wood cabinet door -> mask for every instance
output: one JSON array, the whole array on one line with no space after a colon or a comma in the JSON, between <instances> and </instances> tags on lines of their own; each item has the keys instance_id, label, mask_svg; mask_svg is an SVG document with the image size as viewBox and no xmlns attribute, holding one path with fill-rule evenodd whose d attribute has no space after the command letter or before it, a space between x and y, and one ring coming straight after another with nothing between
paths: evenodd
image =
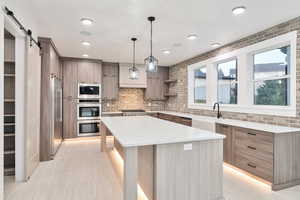
<instances>
[{"instance_id":1,"label":"wood cabinet door","mask_svg":"<svg viewBox=\"0 0 300 200\"><path fill-rule=\"evenodd\" d=\"M81 83L95 83L94 78L94 72L95 68L94 66L95 64L91 62L85 61L79 61L78 64L78 82Z\"/></svg>"},{"instance_id":2,"label":"wood cabinet door","mask_svg":"<svg viewBox=\"0 0 300 200\"><path fill-rule=\"evenodd\" d=\"M66 98L77 98L78 96L78 83L77 79L78 71L77 72L78 68L77 62L69 61L64 61L63 64L63 97Z\"/></svg>"},{"instance_id":3,"label":"wood cabinet door","mask_svg":"<svg viewBox=\"0 0 300 200\"><path fill-rule=\"evenodd\" d=\"M158 72L154 73L148 72L147 75L147 86L145 94L146 99L153 100L165 100L165 95L167 87L164 81L168 79L168 75L169 71L167 67L159 67L158 70Z\"/></svg>"},{"instance_id":4,"label":"wood cabinet door","mask_svg":"<svg viewBox=\"0 0 300 200\"><path fill-rule=\"evenodd\" d=\"M230 164L233 164L233 160L232 157L233 153L232 149L232 127L227 125L220 124L216 124L216 132L220 134L225 135L226 137L223 141L223 158L224 162L226 162Z\"/></svg>"},{"instance_id":5,"label":"wood cabinet door","mask_svg":"<svg viewBox=\"0 0 300 200\"><path fill-rule=\"evenodd\" d=\"M102 67L101 63L94 63L93 76L93 81L96 83L101 83L102 79Z\"/></svg>"},{"instance_id":6,"label":"wood cabinet door","mask_svg":"<svg viewBox=\"0 0 300 200\"><path fill-rule=\"evenodd\" d=\"M103 74L102 79L102 98L105 99L109 99L111 100L116 99L118 98L119 86L119 80L118 82L119 73L118 64L116 63L103 63L102 70Z\"/></svg>"},{"instance_id":7,"label":"wood cabinet door","mask_svg":"<svg viewBox=\"0 0 300 200\"><path fill-rule=\"evenodd\" d=\"M149 75L147 75L147 87L145 93L145 95L146 99L153 100L159 100L159 96L161 84L160 85L159 80L157 76ZM152 74L151 71L150 73L146 73L148 74Z\"/></svg>"},{"instance_id":8,"label":"wood cabinet door","mask_svg":"<svg viewBox=\"0 0 300 200\"><path fill-rule=\"evenodd\" d=\"M76 100L70 99L64 99L63 102L63 138L73 138L77 137L77 107Z\"/></svg>"}]
</instances>

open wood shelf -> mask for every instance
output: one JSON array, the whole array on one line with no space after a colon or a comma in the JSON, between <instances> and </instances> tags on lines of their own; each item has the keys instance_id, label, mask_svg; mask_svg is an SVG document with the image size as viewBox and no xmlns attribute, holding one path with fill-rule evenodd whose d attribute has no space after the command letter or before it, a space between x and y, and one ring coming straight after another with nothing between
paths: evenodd
<instances>
[{"instance_id":1,"label":"open wood shelf","mask_svg":"<svg viewBox=\"0 0 300 200\"><path fill-rule=\"evenodd\" d=\"M15 102L15 99L4 99L4 102Z\"/></svg>"},{"instance_id":2,"label":"open wood shelf","mask_svg":"<svg viewBox=\"0 0 300 200\"><path fill-rule=\"evenodd\" d=\"M4 123L4 125L9 126L15 125L15 123Z\"/></svg>"},{"instance_id":3,"label":"open wood shelf","mask_svg":"<svg viewBox=\"0 0 300 200\"><path fill-rule=\"evenodd\" d=\"M14 117L16 115L14 114L4 114L4 117Z\"/></svg>"},{"instance_id":4,"label":"open wood shelf","mask_svg":"<svg viewBox=\"0 0 300 200\"><path fill-rule=\"evenodd\" d=\"M15 154L15 151L13 150L6 150L8 151L4 151L5 156L6 155L11 154Z\"/></svg>"},{"instance_id":5,"label":"open wood shelf","mask_svg":"<svg viewBox=\"0 0 300 200\"><path fill-rule=\"evenodd\" d=\"M4 74L4 77L15 77L15 74Z\"/></svg>"},{"instance_id":6,"label":"open wood shelf","mask_svg":"<svg viewBox=\"0 0 300 200\"><path fill-rule=\"evenodd\" d=\"M15 60L4 60L4 63L15 63Z\"/></svg>"},{"instance_id":7,"label":"open wood shelf","mask_svg":"<svg viewBox=\"0 0 300 200\"><path fill-rule=\"evenodd\" d=\"M9 134L4 134L4 137L11 137L15 136L15 133L7 133Z\"/></svg>"},{"instance_id":8,"label":"open wood shelf","mask_svg":"<svg viewBox=\"0 0 300 200\"><path fill-rule=\"evenodd\" d=\"M176 97L178 95L176 94L166 94L163 96L168 97Z\"/></svg>"},{"instance_id":9,"label":"open wood shelf","mask_svg":"<svg viewBox=\"0 0 300 200\"><path fill-rule=\"evenodd\" d=\"M10 176L15 175L15 168L13 167L11 168L5 168L4 171L4 176Z\"/></svg>"},{"instance_id":10,"label":"open wood shelf","mask_svg":"<svg viewBox=\"0 0 300 200\"><path fill-rule=\"evenodd\" d=\"M176 83L178 81L174 79L175 80L168 79L170 80L165 80L164 83L168 84L172 83Z\"/></svg>"}]
</instances>

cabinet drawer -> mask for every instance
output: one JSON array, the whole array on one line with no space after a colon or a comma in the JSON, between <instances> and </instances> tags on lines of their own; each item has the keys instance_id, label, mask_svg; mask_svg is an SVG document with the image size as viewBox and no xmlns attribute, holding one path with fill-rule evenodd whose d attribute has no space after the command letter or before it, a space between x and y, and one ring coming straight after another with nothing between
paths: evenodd
<instances>
[{"instance_id":1,"label":"cabinet drawer","mask_svg":"<svg viewBox=\"0 0 300 200\"><path fill-rule=\"evenodd\" d=\"M272 182L273 180L273 165L263 160L258 159L254 157L249 156L245 154L241 155L241 153L237 152L236 151L235 158L235 166L252 174L268 181Z\"/></svg>"},{"instance_id":2,"label":"cabinet drawer","mask_svg":"<svg viewBox=\"0 0 300 200\"><path fill-rule=\"evenodd\" d=\"M240 153L238 154L246 155L260 159L268 163L273 164L273 151L264 149L264 147L260 145L258 145L254 143L249 143L246 141L241 141L235 140L235 142L234 151Z\"/></svg>"},{"instance_id":3,"label":"cabinet drawer","mask_svg":"<svg viewBox=\"0 0 300 200\"><path fill-rule=\"evenodd\" d=\"M242 155L247 155L251 157L254 157L270 164L273 164L273 136L272 134L264 133L252 130L245 129L239 128L235 128L234 131L234 151L239 153Z\"/></svg>"},{"instance_id":4,"label":"cabinet drawer","mask_svg":"<svg viewBox=\"0 0 300 200\"><path fill-rule=\"evenodd\" d=\"M235 131L236 137L237 139L246 140L253 141L251 142L258 143L263 145L267 145L272 146L273 144L273 134L271 133L267 133L253 130L249 129L238 128L234 128L234 133Z\"/></svg>"}]
</instances>

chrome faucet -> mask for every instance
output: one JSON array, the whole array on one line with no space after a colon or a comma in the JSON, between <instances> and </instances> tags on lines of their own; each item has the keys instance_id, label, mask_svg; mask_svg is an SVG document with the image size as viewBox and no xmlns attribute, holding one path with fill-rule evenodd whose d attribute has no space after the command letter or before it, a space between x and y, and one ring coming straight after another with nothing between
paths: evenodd
<instances>
[{"instance_id":1,"label":"chrome faucet","mask_svg":"<svg viewBox=\"0 0 300 200\"><path fill-rule=\"evenodd\" d=\"M216 109L216 105L217 105L217 118L221 118L222 116L220 110L220 106L218 102L216 102L215 104L214 102L213 110L215 110Z\"/></svg>"}]
</instances>

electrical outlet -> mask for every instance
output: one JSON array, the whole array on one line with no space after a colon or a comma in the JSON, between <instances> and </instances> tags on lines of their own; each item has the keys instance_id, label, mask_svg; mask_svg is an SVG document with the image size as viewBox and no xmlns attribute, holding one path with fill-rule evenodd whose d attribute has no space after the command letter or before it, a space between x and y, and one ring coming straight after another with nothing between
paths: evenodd
<instances>
[{"instance_id":1,"label":"electrical outlet","mask_svg":"<svg viewBox=\"0 0 300 200\"><path fill-rule=\"evenodd\" d=\"M184 144L184 151L188 151L192 150L192 143L187 143L189 144Z\"/></svg>"}]
</instances>

